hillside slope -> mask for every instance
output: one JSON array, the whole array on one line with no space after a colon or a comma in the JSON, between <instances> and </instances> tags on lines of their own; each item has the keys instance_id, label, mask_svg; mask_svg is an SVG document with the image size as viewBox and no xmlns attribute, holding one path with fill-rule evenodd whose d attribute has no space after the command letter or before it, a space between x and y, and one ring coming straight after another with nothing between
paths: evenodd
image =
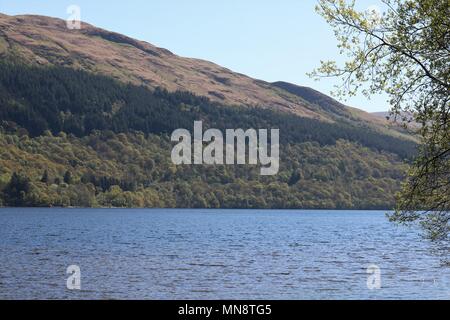
<instances>
[{"instance_id":1,"label":"hillside slope","mask_svg":"<svg viewBox=\"0 0 450 320\"><path fill-rule=\"evenodd\" d=\"M272 83L272 85L299 97L330 115L335 121L348 121L356 123L360 125L365 125L369 124L368 126L382 132L409 140L416 141L415 137L411 135L411 132L407 132L402 126L400 122L389 121L385 116L380 116L380 113L368 113L359 109L350 107L343 104L331 97L311 88L280 81Z\"/></svg>"},{"instance_id":2,"label":"hillside slope","mask_svg":"<svg viewBox=\"0 0 450 320\"><path fill-rule=\"evenodd\" d=\"M109 75L117 79L145 85L153 88L162 87L170 91L180 90L194 92L199 95L208 97L214 100L229 104L268 106L284 110L289 110L303 116L319 118L325 118L324 115L309 109L307 105L294 96L280 94L267 83L234 72L207 61L180 57L167 50L156 47L146 42L135 40L123 35L105 30L83 23L81 30L68 30L64 20L40 16L14 16L0 15L0 52L4 54L10 52L33 63L44 65L48 64L66 66Z\"/></svg>"},{"instance_id":3,"label":"hillside slope","mask_svg":"<svg viewBox=\"0 0 450 320\"><path fill-rule=\"evenodd\" d=\"M161 48L84 24L80 31L67 30L62 20L36 16L11 16L0 15L0 206L95 206L138 207L269 208L388 209L394 205L394 194L399 188L407 166L404 162L414 157L416 145L410 138L395 130L388 129L384 122L348 107L314 90L285 83L270 84L235 73L209 62L179 57ZM205 128L280 129L280 170L276 176L261 176L256 165L174 165L170 159L171 147L170 134L174 129L185 128L191 131L194 120L202 120Z\"/></svg>"},{"instance_id":4,"label":"hillside slope","mask_svg":"<svg viewBox=\"0 0 450 320\"><path fill-rule=\"evenodd\" d=\"M108 77L62 67L29 66L12 62L0 62L0 205L19 206L134 206L253 208L320 208L387 209L393 206L393 195L398 189L406 167L401 160L412 157L415 147L414 143L347 123L329 123L266 109L222 105L188 92L172 93L159 89L153 91L141 86L125 84ZM280 172L274 176L260 176L258 165L214 165L174 166L170 158L172 143L168 137L174 129L185 128L191 131L194 120L203 120L204 128L280 128Z\"/></svg>"},{"instance_id":5,"label":"hillside slope","mask_svg":"<svg viewBox=\"0 0 450 320\"><path fill-rule=\"evenodd\" d=\"M159 48L146 42L140 41L84 23L80 30L68 30L64 20L49 17L29 15L21 16L9 16L0 14L0 56L12 55L29 63L41 65L56 65L73 68L110 76L116 79L152 88L161 87L173 92L178 90L192 92L196 94L224 104L233 105L254 106L292 113L303 117L314 118L322 121L335 122L337 113L362 125L374 127L389 134L397 135L397 131L388 129L388 122L363 111L332 103L326 108L321 107L308 99L308 95L299 94L290 90L287 86L254 79L207 61L181 57L165 49Z\"/></svg>"}]
</instances>

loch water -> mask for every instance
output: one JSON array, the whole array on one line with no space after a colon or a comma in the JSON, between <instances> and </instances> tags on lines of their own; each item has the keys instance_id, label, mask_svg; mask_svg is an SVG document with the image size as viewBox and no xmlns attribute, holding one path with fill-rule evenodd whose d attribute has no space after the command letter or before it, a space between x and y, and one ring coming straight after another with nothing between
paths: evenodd
<instances>
[{"instance_id":1,"label":"loch water","mask_svg":"<svg viewBox=\"0 0 450 320\"><path fill-rule=\"evenodd\" d=\"M142 209L71 209L49 208L1 208L0 213L0 299L450 299L450 268L443 263L442 248L422 238L419 229L400 226L389 222L384 211L226 210ZM79 266L81 290L68 290L67 285L67 268L72 265ZM373 276L379 276L380 288L373 288Z\"/></svg>"}]
</instances>

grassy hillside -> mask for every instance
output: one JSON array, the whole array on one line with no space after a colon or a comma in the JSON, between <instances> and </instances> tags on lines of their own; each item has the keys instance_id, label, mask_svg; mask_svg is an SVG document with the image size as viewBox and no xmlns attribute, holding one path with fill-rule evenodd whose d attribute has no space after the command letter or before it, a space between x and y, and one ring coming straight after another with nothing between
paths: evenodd
<instances>
[{"instance_id":1,"label":"grassy hillside","mask_svg":"<svg viewBox=\"0 0 450 320\"><path fill-rule=\"evenodd\" d=\"M323 122L341 122L343 117L348 121L367 126L384 133L398 136L398 127L393 126L386 121L360 110L341 105L335 101L328 103L326 107L309 99L308 95L299 94L295 88L303 88L293 85L276 85L249 77L204 60L181 57L165 49L113 32L82 23L80 30L68 30L64 20L48 17L31 15L11 16L0 14L0 58L13 56L29 64L45 66L60 66L108 76L123 82L130 82L136 85L141 85L151 89L162 88L170 92L187 91L210 99L221 104L263 108L298 115L306 118L319 120ZM312 92L323 101L332 99L309 88L304 88L307 91ZM335 115L342 115L337 120Z\"/></svg>"},{"instance_id":2,"label":"grassy hillside","mask_svg":"<svg viewBox=\"0 0 450 320\"><path fill-rule=\"evenodd\" d=\"M256 80L207 61L181 57L165 49L159 48L154 45L84 23L79 31L67 29L65 20L35 15L11 16L0 14L0 55L11 54L33 64L62 66L88 71L113 77L118 80L152 88L160 87L172 92L180 90L189 91L222 103L245 106L259 106L293 113L306 117L326 120L328 117L307 107L300 99L287 93L281 94L267 82Z\"/></svg>"}]
</instances>

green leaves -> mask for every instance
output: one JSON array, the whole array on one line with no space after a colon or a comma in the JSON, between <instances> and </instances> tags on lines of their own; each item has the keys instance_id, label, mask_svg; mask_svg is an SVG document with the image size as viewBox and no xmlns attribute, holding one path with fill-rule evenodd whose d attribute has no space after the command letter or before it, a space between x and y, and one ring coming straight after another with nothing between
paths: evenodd
<instances>
[{"instance_id":1,"label":"green leaves","mask_svg":"<svg viewBox=\"0 0 450 320\"><path fill-rule=\"evenodd\" d=\"M322 62L320 67L311 74L315 76L336 76L341 78L342 82L336 89L339 96L350 96L361 90L366 96L383 91L389 94L392 108L391 113L401 119L403 114L411 114L420 126L418 131L423 141L420 154L399 196L397 213L390 218L396 221L420 221L433 239L448 232L448 219L450 208L450 126L449 119L450 105L450 2L446 0L384 0L379 4L384 6L384 12L375 19L370 13L356 11L354 1L332 0L320 0L317 9L334 30L342 53L348 57L348 61L341 67L330 61ZM415 213L419 208L426 211L420 215Z\"/></svg>"}]
</instances>

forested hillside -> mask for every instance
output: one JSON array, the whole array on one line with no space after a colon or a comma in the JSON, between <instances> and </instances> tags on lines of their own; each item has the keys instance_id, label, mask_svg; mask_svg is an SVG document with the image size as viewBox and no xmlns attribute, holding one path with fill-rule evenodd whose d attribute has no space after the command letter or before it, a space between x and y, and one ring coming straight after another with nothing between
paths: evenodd
<instances>
[{"instance_id":1,"label":"forested hillside","mask_svg":"<svg viewBox=\"0 0 450 320\"><path fill-rule=\"evenodd\" d=\"M271 83L244 75L208 61L178 56L174 53L146 42L131 38L125 35L102 29L83 22L80 30L68 30L65 20L42 16L31 15L9 16L0 13L0 58L11 57L29 64L44 66L59 66L104 75L126 83L130 82L151 89L162 88L170 92L187 91L226 105L238 105L244 107L266 108L326 122L348 121L370 127L383 133L410 139L399 126L363 111L340 104L329 97L310 88L306 88L283 82Z\"/></svg>"},{"instance_id":2,"label":"forested hillside","mask_svg":"<svg viewBox=\"0 0 450 320\"><path fill-rule=\"evenodd\" d=\"M391 208L406 167L402 162L411 158L416 150L413 142L378 132L364 123L358 124L353 121L326 122L264 108L224 105L188 92L170 92L118 81L106 76L59 66L32 66L21 62L4 59L0 64L0 204L11 206L96 206L266 208L357 208L365 209ZM203 120L205 128L280 128L280 172L275 176L261 177L257 166L210 166L206 165L174 166L169 155L174 144L168 138L174 129L183 128L192 130L194 120Z\"/></svg>"}]
</instances>

